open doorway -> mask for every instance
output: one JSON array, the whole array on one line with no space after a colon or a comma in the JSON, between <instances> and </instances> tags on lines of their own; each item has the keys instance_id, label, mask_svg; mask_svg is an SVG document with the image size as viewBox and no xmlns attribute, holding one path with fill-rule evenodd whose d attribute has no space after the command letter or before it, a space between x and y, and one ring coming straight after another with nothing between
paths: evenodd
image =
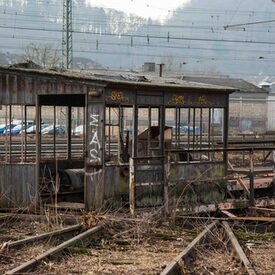
<instances>
[{"instance_id":1,"label":"open doorway","mask_svg":"<svg viewBox=\"0 0 275 275\"><path fill-rule=\"evenodd\" d=\"M85 171L84 167L85 149L85 95L41 95L39 98L39 113L37 117L39 118L38 128L39 134L35 136L38 138L38 149L39 159L38 163L39 167L39 190L42 205L50 205L57 202L62 202L79 203L84 205L84 179Z\"/></svg>"}]
</instances>

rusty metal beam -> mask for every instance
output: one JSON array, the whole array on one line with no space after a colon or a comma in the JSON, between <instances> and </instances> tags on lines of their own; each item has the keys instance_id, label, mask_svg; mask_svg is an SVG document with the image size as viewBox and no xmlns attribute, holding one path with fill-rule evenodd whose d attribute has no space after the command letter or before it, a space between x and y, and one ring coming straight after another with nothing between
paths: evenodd
<instances>
[{"instance_id":1,"label":"rusty metal beam","mask_svg":"<svg viewBox=\"0 0 275 275\"><path fill-rule=\"evenodd\" d=\"M275 150L275 147L244 147L228 148L216 147L218 148L214 148L194 149L172 149L166 149L167 152L174 153L178 153L183 151L186 153L205 153L209 152L213 153L218 152L247 152L254 151L271 150Z\"/></svg>"}]
</instances>

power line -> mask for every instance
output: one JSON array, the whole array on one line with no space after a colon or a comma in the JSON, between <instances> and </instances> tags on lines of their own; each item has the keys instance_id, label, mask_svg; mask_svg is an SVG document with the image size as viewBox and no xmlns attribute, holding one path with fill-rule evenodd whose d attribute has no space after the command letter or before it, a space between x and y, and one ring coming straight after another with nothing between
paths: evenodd
<instances>
[{"instance_id":1,"label":"power line","mask_svg":"<svg viewBox=\"0 0 275 275\"><path fill-rule=\"evenodd\" d=\"M252 25L260 24L271 23L275 22L275 20L267 20L263 21L259 21L253 22L244 23L229 25L224 26L225 31L226 30L230 28L239 27L245 26Z\"/></svg>"},{"instance_id":2,"label":"power line","mask_svg":"<svg viewBox=\"0 0 275 275\"><path fill-rule=\"evenodd\" d=\"M213 48L191 46L185 45L186 46L182 45L177 46L177 44L170 45L172 44L170 42L169 45L153 44L154 43L147 44L149 43L138 43L136 42L133 46L133 47L156 48L173 49L194 50L205 51L209 51L213 52ZM130 46L129 42L118 42L120 43L114 42L101 41L97 40L89 41L81 39L74 39L74 43L77 44L87 44L91 46L93 42L95 46L97 42L98 49L102 46L121 46L128 47ZM242 50L234 47L235 48L215 48L215 51L220 52L235 52L239 53L240 52L247 53L270 54L274 54L275 52L275 51L268 50L250 49L246 49ZM28 36L4 35L0 36L3 38L21 40L29 40L44 41L48 42L49 41L56 42L56 37L48 37Z\"/></svg>"},{"instance_id":3,"label":"power line","mask_svg":"<svg viewBox=\"0 0 275 275\"><path fill-rule=\"evenodd\" d=\"M182 63L182 60L187 60L189 59L193 60L197 60L200 62L204 60L211 61L227 61L231 62L236 61L241 62L239 61L248 62L258 62L259 60L258 59L244 58L231 58L229 57L227 58L223 56L221 57L207 57L203 55L186 55L186 54L181 56L179 55L166 55L152 54L136 52L132 52L130 57L145 57L166 58L170 58L179 60L178 64ZM104 55L108 55L129 56L129 51L125 52L119 51L121 52L110 50L112 51L102 50L95 50L77 49L79 50L74 50L75 53L87 53L100 55L100 54ZM275 59L265 59L260 61L266 62L273 63L275 62ZM8 47L11 49L16 49L21 50L22 48L11 45ZM0 45L0 48L6 48L5 46L1 47ZM61 50L57 49L57 51L62 52Z\"/></svg>"},{"instance_id":4,"label":"power line","mask_svg":"<svg viewBox=\"0 0 275 275\"><path fill-rule=\"evenodd\" d=\"M257 44L275 45L275 42L265 41L246 40L230 39L216 39L212 38L192 37L185 37L173 36L169 36L170 41L171 40L193 41L213 42L230 43L256 44ZM103 33L88 31L72 30L72 33L83 34L89 34L103 36L114 36L118 37L139 38L143 38L147 39L148 37L147 35L137 34L128 34L106 33L108 32ZM58 29L36 28L32 27L12 26L0 25L0 28L8 29L25 30L35 31L54 32L55 32L59 33L63 31L60 29ZM167 36L163 36L151 35L150 38L153 39L162 39L167 40Z\"/></svg>"}]
</instances>

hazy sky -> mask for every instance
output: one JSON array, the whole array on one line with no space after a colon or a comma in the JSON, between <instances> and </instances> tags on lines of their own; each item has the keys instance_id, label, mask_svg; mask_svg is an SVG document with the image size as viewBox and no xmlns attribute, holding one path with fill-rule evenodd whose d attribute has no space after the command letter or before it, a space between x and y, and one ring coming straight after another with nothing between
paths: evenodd
<instances>
[{"instance_id":1,"label":"hazy sky","mask_svg":"<svg viewBox=\"0 0 275 275\"><path fill-rule=\"evenodd\" d=\"M192 0L86 0L86 2L93 6L99 6L103 7L116 9L128 13L133 13L140 16L148 18L149 16L153 19L162 19L170 14L169 9L170 11L191 1Z\"/></svg>"}]
</instances>

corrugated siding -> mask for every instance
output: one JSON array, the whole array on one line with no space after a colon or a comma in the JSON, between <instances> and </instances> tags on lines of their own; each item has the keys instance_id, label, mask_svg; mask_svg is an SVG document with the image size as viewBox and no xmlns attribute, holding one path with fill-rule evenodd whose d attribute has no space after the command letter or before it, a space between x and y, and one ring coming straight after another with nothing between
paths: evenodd
<instances>
[{"instance_id":1,"label":"corrugated siding","mask_svg":"<svg viewBox=\"0 0 275 275\"><path fill-rule=\"evenodd\" d=\"M35 183L35 164L0 164L0 208L8 208L27 207L34 203L37 196L37 187Z\"/></svg>"}]
</instances>

